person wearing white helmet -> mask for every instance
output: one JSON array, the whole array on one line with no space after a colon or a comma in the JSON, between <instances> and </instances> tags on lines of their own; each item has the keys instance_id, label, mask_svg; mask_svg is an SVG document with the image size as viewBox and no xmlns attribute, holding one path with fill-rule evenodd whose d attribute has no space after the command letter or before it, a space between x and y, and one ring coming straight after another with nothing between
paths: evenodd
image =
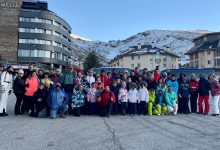
<instances>
[{"instance_id":1,"label":"person wearing white helmet","mask_svg":"<svg viewBox=\"0 0 220 150\"><path fill-rule=\"evenodd\" d=\"M24 72L21 68L18 72L16 79L14 80L13 87L13 91L17 99L16 102L14 111L15 115L21 115L21 104L23 100L25 91L25 83L24 76Z\"/></svg>"}]
</instances>

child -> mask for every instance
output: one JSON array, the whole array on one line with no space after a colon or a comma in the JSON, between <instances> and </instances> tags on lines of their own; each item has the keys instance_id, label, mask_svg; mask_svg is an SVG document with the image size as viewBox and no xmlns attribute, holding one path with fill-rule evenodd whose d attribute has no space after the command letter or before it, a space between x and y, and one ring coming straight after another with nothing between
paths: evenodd
<instances>
[{"instance_id":1,"label":"child","mask_svg":"<svg viewBox=\"0 0 220 150\"><path fill-rule=\"evenodd\" d=\"M127 82L123 81L121 87L119 91L118 97L118 101L121 106L121 111L122 115L125 115L126 113L127 108L128 96L128 92L126 88L126 83Z\"/></svg>"},{"instance_id":2,"label":"child","mask_svg":"<svg viewBox=\"0 0 220 150\"><path fill-rule=\"evenodd\" d=\"M83 105L84 107L85 101L85 94L83 90L83 85L79 85L79 90L74 92L72 96L72 101L73 107L75 111L75 116L79 117L81 114L81 109Z\"/></svg>"},{"instance_id":3,"label":"child","mask_svg":"<svg viewBox=\"0 0 220 150\"><path fill-rule=\"evenodd\" d=\"M120 88L119 85L120 83L117 82L117 80L113 80L113 81L112 85L111 90L114 94L116 99L116 101L113 105L112 112L113 115L117 115L118 113L118 96Z\"/></svg>"},{"instance_id":4,"label":"child","mask_svg":"<svg viewBox=\"0 0 220 150\"><path fill-rule=\"evenodd\" d=\"M165 93L165 98L168 112L171 113L173 113L173 115L177 115L178 106L177 101L177 96L175 92L173 91L171 86L168 86L168 89Z\"/></svg>"},{"instance_id":5,"label":"child","mask_svg":"<svg viewBox=\"0 0 220 150\"><path fill-rule=\"evenodd\" d=\"M51 88L50 87L53 83L49 77L49 72L45 72L44 78L45 76L45 78L41 80L41 83L44 84L45 88L47 89Z\"/></svg>"},{"instance_id":6,"label":"child","mask_svg":"<svg viewBox=\"0 0 220 150\"><path fill-rule=\"evenodd\" d=\"M139 110L140 115L145 115L147 114L146 109L147 111L146 105L148 102L148 96L147 83L142 81L140 84L140 88L138 92L139 94L139 99L140 105L139 109L140 111Z\"/></svg>"},{"instance_id":7,"label":"child","mask_svg":"<svg viewBox=\"0 0 220 150\"><path fill-rule=\"evenodd\" d=\"M37 93L36 91L33 97L33 99L36 111L34 116L37 117L38 117L39 112L40 112L45 109L47 105L47 100L46 102L47 98L47 94L48 96L47 90L45 90L44 85L41 83L38 88Z\"/></svg>"},{"instance_id":8,"label":"child","mask_svg":"<svg viewBox=\"0 0 220 150\"><path fill-rule=\"evenodd\" d=\"M154 89L150 89L149 92L149 96L148 109L148 113L149 115L153 115L153 107L155 103L156 97L155 90Z\"/></svg>"},{"instance_id":9,"label":"child","mask_svg":"<svg viewBox=\"0 0 220 150\"><path fill-rule=\"evenodd\" d=\"M136 84L135 83L131 83L129 93L128 91L128 96L129 106L130 114L134 115L137 114L137 107L138 97L138 95L139 97L138 92L136 88Z\"/></svg>"},{"instance_id":10,"label":"child","mask_svg":"<svg viewBox=\"0 0 220 150\"><path fill-rule=\"evenodd\" d=\"M102 91L99 95L98 102L99 102L101 107L99 108L101 109L100 114L101 117L110 117L111 113L112 105L112 103L115 103L115 98L114 93L110 91L110 89L108 85L106 85L104 91Z\"/></svg>"},{"instance_id":11,"label":"child","mask_svg":"<svg viewBox=\"0 0 220 150\"><path fill-rule=\"evenodd\" d=\"M88 107L89 105L88 110L88 114L91 115L95 115L96 114L97 106L97 91L95 87L95 83L94 81L91 85L91 87L88 92L87 96L87 100L89 104Z\"/></svg>"},{"instance_id":12,"label":"child","mask_svg":"<svg viewBox=\"0 0 220 150\"><path fill-rule=\"evenodd\" d=\"M164 91L162 90L158 90L156 96L156 108L153 110L153 114L156 115L163 115L167 112L167 108L165 104Z\"/></svg>"}]
</instances>

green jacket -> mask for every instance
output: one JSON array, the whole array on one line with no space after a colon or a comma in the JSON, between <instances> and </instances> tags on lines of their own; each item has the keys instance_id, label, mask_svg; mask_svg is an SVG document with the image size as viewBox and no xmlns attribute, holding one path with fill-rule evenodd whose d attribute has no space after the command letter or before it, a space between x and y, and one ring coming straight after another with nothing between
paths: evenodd
<instances>
[{"instance_id":1,"label":"green jacket","mask_svg":"<svg viewBox=\"0 0 220 150\"><path fill-rule=\"evenodd\" d=\"M67 72L63 74L61 80L61 84L65 85L66 84L75 84L76 71L73 71L73 73Z\"/></svg>"},{"instance_id":2,"label":"green jacket","mask_svg":"<svg viewBox=\"0 0 220 150\"><path fill-rule=\"evenodd\" d=\"M167 91L165 93L165 97L166 103L167 105L173 107L173 106L177 101L177 96L175 92L174 94L173 90L171 93Z\"/></svg>"}]
</instances>

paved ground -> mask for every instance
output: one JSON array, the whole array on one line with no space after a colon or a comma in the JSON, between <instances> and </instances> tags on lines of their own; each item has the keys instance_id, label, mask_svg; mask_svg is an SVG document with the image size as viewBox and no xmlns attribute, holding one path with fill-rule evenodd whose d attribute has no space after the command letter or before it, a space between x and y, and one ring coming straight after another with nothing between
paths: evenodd
<instances>
[{"instance_id":1,"label":"paved ground","mask_svg":"<svg viewBox=\"0 0 220 150\"><path fill-rule=\"evenodd\" d=\"M10 97L8 111L10 116L6 118L0 118L0 150L161 150L159 149L168 150L176 149L181 150L220 150L220 118L216 117L199 115L189 115L167 116L117 116L109 118L91 117L84 116L79 118L69 116L65 119L61 119L51 120L46 118L42 119L31 118L27 116L23 116L15 117L13 114L13 107L15 99L14 96Z\"/></svg>"}]
</instances>

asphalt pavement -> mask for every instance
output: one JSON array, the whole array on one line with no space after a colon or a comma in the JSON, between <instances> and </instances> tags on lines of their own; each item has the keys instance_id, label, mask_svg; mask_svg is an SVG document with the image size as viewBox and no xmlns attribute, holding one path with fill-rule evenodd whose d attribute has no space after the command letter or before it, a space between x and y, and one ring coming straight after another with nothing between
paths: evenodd
<instances>
[{"instance_id":1,"label":"asphalt pavement","mask_svg":"<svg viewBox=\"0 0 220 150\"><path fill-rule=\"evenodd\" d=\"M220 117L216 117L193 114L188 115L166 116L111 116L110 118L106 118L85 116L80 117L68 116L65 119L59 118L52 120L48 118L32 118L28 116L14 116L13 109L15 101L15 97L13 95L9 97L8 106L9 117L0 118L0 150L220 150Z\"/></svg>"}]
</instances>

